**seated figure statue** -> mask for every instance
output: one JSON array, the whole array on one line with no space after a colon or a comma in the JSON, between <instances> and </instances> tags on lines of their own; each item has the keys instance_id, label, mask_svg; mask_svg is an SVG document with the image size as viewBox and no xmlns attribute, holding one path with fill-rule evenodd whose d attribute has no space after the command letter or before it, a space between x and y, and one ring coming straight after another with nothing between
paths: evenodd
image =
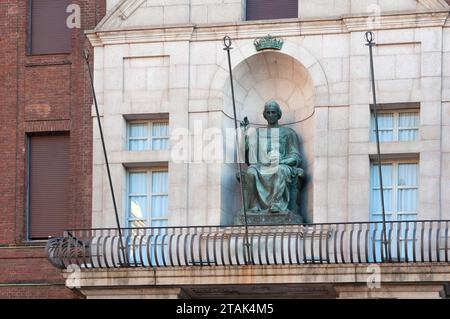
<instances>
[{"instance_id":1,"label":"seated figure statue","mask_svg":"<svg viewBox=\"0 0 450 319\"><path fill-rule=\"evenodd\" d=\"M265 104L263 116L267 121L267 127L261 128L249 128L247 118L241 125L243 144L245 148L245 158L248 168L242 172L244 191L244 206L247 212L253 214L285 213L292 214L298 214L298 202L299 186L304 175L304 171L301 167L302 161L298 136L293 129L286 127L281 127L278 122L282 116L282 112L278 103L272 100Z\"/></svg>"}]
</instances>

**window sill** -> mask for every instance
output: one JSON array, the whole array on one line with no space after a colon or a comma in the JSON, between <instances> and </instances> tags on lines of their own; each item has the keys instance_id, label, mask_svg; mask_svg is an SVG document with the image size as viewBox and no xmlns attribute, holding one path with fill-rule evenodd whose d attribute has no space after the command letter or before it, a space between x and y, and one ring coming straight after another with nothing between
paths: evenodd
<instances>
[{"instance_id":1,"label":"window sill","mask_svg":"<svg viewBox=\"0 0 450 319\"><path fill-rule=\"evenodd\" d=\"M16 245L4 245L0 246L0 249L24 249L37 248L41 249L46 247L47 241L41 240L37 240L35 241L22 241L20 244Z\"/></svg>"},{"instance_id":2,"label":"window sill","mask_svg":"<svg viewBox=\"0 0 450 319\"><path fill-rule=\"evenodd\" d=\"M71 55L72 54L69 53L65 54L60 54L38 55L27 55L26 58L25 63L25 67L47 66L58 65L71 65L72 63L71 59Z\"/></svg>"},{"instance_id":3,"label":"window sill","mask_svg":"<svg viewBox=\"0 0 450 319\"><path fill-rule=\"evenodd\" d=\"M48 241L49 240L28 240L26 241L22 241L21 246L30 247L45 247Z\"/></svg>"},{"instance_id":4,"label":"window sill","mask_svg":"<svg viewBox=\"0 0 450 319\"><path fill-rule=\"evenodd\" d=\"M66 56L71 55L72 52L59 52L54 53L26 53L26 56L30 58L37 57L35 58L42 57L51 57L62 56Z\"/></svg>"}]
</instances>

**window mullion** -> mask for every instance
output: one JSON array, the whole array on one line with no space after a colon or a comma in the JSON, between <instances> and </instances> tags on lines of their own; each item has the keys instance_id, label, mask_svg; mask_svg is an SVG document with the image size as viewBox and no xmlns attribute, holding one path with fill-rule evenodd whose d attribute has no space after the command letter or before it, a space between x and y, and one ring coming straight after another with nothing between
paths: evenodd
<instances>
[{"instance_id":1,"label":"window mullion","mask_svg":"<svg viewBox=\"0 0 450 319\"><path fill-rule=\"evenodd\" d=\"M399 132L398 127L399 129L399 122L398 124L400 117L398 112L394 112L393 115L393 140L395 141L399 141Z\"/></svg>"},{"instance_id":2,"label":"window mullion","mask_svg":"<svg viewBox=\"0 0 450 319\"><path fill-rule=\"evenodd\" d=\"M150 121L148 124L148 148L149 150L153 150L153 122Z\"/></svg>"},{"instance_id":3,"label":"window mullion","mask_svg":"<svg viewBox=\"0 0 450 319\"><path fill-rule=\"evenodd\" d=\"M130 125L126 125L126 150L131 150L131 142L130 144L131 136L131 127Z\"/></svg>"},{"instance_id":4,"label":"window mullion","mask_svg":"<svg viewBox=\"0 0 450 319\"><path fill-rule=\"evenodd\" d=\"M130 174L129 171L126 175L126 191L127 195L126 200L126 217L125 215L126 223L126 228L129 228L130 224L130 220L131 214L130 209L131 205L130 192L130 188L131 190L129 179L130 181Z\"/></svg>"},{"instance_id":5,"label":"window mullion","mask_svg":"<svg viewBox=\"0 0 450 319\"><path fill-rule=\"evenodd\" d=\"M148 223L148 227L152 227L152 189L153 171L148 171L147 175L148 177L147 184L148 182L148 190L147 192L148 196L147 200L148 210L147 219Z\"/></svg>"},{"instance_id":6,"label":"window mullion","mask_svg":"<svg viewBox=\"0 0 450 319\"><path fill-rule=\"evenodd\" d=\"M393 186L393 211L393 220L397 220L398 218L398 163L393 163L393 179L395 182Z\"/></svg>"}]
</instances>

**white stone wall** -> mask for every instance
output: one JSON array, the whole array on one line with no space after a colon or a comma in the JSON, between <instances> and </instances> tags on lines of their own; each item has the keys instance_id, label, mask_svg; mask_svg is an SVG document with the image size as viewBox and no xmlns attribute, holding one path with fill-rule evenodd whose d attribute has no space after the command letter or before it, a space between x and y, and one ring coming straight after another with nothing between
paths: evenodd
<instances>
[{"instance_id":1,"label":"white stone wall","mask_svg":"<svg viewBox=\"0 0 450 319\"><path fill-rule=\"evenodd\" d=\"M239 209L239 195L233 165L214 162L204 162L205 149L192 143L191 163L176 163L171 160L170 151L135 153L125 151L126 133L125 115L169 113L170 131L180 128L189 129L192 138L201 136L202 128L214 128L222 132L234 124L226 114L231 115L228 69L222 38L226 34L233 36L232 58L239 115L250 115L251 121L262 122L260 115L265 98L278 98L286 109L284 121L299 121L312 113L310 120L299 123L295 128L303 140L311 180L307 187L308 216L310 221L319 222L365 221L369 219L370 157L376 154L376 145L369 138L372 95L369 77L369 54L363 37L367 26L365 18L351 17L301 23L289 22L206 26L194 28L187 23L194 23L192 10L183 27L149 27L134 31L102 32L88 35L95 48L94 74L117 200L124 219L125 205L125 173L128 166L151 166L166 161L169 171L169 197L170 225L200 225L225 223L232 220L233 211ZM450 200L447 195L450 184L450 25L445 25L446 13L424 15L384 15L375 33L377 45L374 49L378 103L420 103L420 141L381 143L382 153L394 156L413 157L420 153L419 200L419 219L450 219ZM94 117L93 218L93 227L114 226L114 217L101 146ZM174 0L170 5L159 1L147 1L125 20L103 24L125 27L149 22L157 3L165 8L188 5ZM283 50L257 55L253 44L254 38L269 34L284 38ZM398 1L392 8L389 1L378 1L386 10L421 9L426 1ZM356 1L336 1L332 5L357 14L366 7ZM290 89L304 93L291 101L282 97ZM191 1L190 5L210 7L217 1ZM223 1L233 6L239 2ZM146 9L150 15L138 12ZM318 6L326 1L316 1ZM334 13L345 14L337 9Z\"/></svg>"},{"instance_id":2,"label":"white stone wall","mask_svg":"<svg viewBox=\"0 0 450 319\"><path fill-rule=\"evenodd\" d=\"M119 7L116 16L122 17L111 27L121 27L152 26L178 24L202 24L231 23L245 20L246 0L130 0L126 1L120 0L107 0L107 12L111 13ZM298 17L302 19L310 19L356 15L363 15L370 16L367 21L375 19L384 13L448 8L448 4L443 0L317 0L299 0L298 7ZM127 18L133 14L133 19Z\"/></svg>"},{"instance_id":3,"label":"white stone wall","mask_svg":"<svg viewBox=\"0 0 450 319\"><path fill-rule=\"evenodd\" d=\"M129 0L123 4L121 0L109 0L107 3L107 12L120 18L108 27L119 28L124 28L146 26L172 25L187 24L208 24L240 21L245 20L245 1L239 0ZM133 18L129 19L132 14Z\"/></svg>"}]
</instances>

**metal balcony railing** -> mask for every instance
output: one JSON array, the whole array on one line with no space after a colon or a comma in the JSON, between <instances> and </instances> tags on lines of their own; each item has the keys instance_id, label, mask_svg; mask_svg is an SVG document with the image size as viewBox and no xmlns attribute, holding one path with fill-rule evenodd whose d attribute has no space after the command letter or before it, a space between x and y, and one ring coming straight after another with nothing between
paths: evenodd
<instances>
[{"instance_id":1,"label":"metal balcony railing","mask_svg":"<svg viewBox=\"0 0 450 319\"><path fill-rule=\"evenodd\" d=\"M86 229L66 231L64 237L49 239L47 246L48 258L53 265L62 269L75 264L81 268L159 267L266 265L371 263L392 262L448 262L450 245L449 234L449 221L438 220L423 220L419 221L404 221L386 222L387 243L382 242L382 222L332 223L320 224L248 226L248 247L245 246L245 230L243 226L207 226L148 228L123 228L121 238L117 229Z\"/></svg>"}]
</instances>

